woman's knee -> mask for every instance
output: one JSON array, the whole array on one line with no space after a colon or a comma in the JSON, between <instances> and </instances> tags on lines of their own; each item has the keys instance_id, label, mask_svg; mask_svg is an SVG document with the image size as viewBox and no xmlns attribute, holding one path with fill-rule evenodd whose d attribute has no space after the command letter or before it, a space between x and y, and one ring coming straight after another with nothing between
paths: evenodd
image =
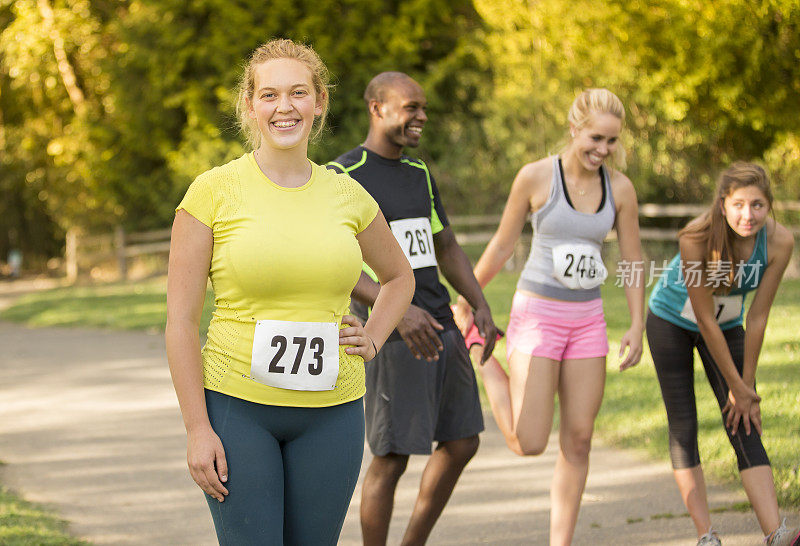
<instances>
[{"instance_id":1,"label":"woman's knee","mask_svg":"<svg viewBox=\"0 0 800 546\"><path fill-rule=\"evenodd\" d=\"M736 435L729 437L737 459L737 465L740 472L758 466L770 466L770 460L761 441L760 436L754 431L749 435L746 436L741 426Z\"/></svg>"},{"instance_id":2,"label":"woman's knee","mask_svg":"<svg viewBox=\"0 0 800 546\"><path fill-rule=\"evenodd\" d=\"M517 429L516 435L522 455L527 456L534 456L542 454L547 447L549 434L542 434L535 431L528 431Z\"/></svg>"},{"instance_id":3,"label":"woman's knee","mask_svg":"<svg viewBox=\"0 0 800 546\"><path fill-rule=\"evenodd\" d=\"M547 443L541 443L529 444L521 442L520 443L521 454L524 456L536 456L541 455L545 451Z\"/></svg>"},{"instance_id":4,"label":"woman's knee","mask_svg":"<svg viewBox=\"0 0 800 546\"><path fill-rule=\"evenodd\" d=\"M564 456L568 461L578 463L584 462L588 459L591 448L592 438L592 430L567 431L561 431L560 438L560 444L561 450Z\"/></svg>"}]
</instances>

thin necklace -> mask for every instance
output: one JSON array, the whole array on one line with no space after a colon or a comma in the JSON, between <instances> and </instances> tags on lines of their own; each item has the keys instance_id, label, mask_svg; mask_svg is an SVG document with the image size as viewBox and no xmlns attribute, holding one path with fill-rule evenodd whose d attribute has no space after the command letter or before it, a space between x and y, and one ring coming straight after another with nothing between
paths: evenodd
<instances>
[{"instance_id":1,"label":"thin necklace","mask_svg":"<svg viewBox=\"0 0 800 546\"><path fill-rule=\"evenodd\" d=\"M580 197L585 196L588 190L584 189L580 189L573 183L569 183L567 184L571 192L577 193Z\"/></svg>"},{"instance_id":2,"label":"thin necklace","mask_svg":"<svg viewBox=\"0 0 800 546\"><path fill-rule=\"evenodd\" d=\"M559 160L560 168L562 169L561 174L565 181L568 188L573 191L577 193L580 197L585 196L588 190L585 189L581 190L573 183L566 182L566 177L563 171L563 162L559 155Z\"/></svg>"},{"instance_id":3,"label":"thin necklace","mask_svg":"<svg viewBox=\"0 0 800 546\"><path fill-rule=\"evenodd\" d=\"M573 186L573 190L575 190L578 194L580 196L584 196L587 192L587 190L581 190L576 188L578 187Z\"/></svg>"}]
</instances>

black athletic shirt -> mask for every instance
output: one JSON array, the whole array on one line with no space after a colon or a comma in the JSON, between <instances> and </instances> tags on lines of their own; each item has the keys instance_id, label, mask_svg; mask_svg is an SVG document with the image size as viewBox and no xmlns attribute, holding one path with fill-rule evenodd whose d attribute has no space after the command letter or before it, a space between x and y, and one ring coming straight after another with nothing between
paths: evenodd
<instances>
[{"instance_id":1,"label":"black athletic shirt","mask_svg":"<svg viewBox=\"0 0 800 546\"><path fill-rule=\"evenodd\" d=\"M360 183L378 203L387 222L412 218L429 218L434 235L449 224L435 182L424 162L404 155L399 159L385 158L359 145L326 165L337 172L344 172ZM413 269L416 285L412 303L428 312L448 330L456 328L450 306L450 297L447 288L440 282L437 265ZM367 317L366 308L354 299L350 307L353 313L362 317ZM399 243L414 245L410 239ZM397 339L395 332L392 338Z\"/></svg>"}]
</instances>

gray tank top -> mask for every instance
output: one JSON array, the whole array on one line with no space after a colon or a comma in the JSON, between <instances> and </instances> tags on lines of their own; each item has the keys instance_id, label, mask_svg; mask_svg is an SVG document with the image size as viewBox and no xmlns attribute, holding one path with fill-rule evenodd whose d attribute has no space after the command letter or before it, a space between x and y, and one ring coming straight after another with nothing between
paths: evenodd
<instances>
[{"instance_id":1,"label":"gray tank top","mask_svg":"<svg viewBox=\"0 0 800 546\"><path fill-rule=\"evenodd\" d=\"M553 175L549 196L545 204L531 216L533 235L530 254L516 287L542 296L565 301L588 301L600 297L600 286L608 274L601 258L602 243L615 222L615 207L608 174L602 165L600 171L602 181L603 195L598 211L592 214L580 212L573 208L565 191L563 177L558 156L553 156Z\"/></svg>"}]
</instances>

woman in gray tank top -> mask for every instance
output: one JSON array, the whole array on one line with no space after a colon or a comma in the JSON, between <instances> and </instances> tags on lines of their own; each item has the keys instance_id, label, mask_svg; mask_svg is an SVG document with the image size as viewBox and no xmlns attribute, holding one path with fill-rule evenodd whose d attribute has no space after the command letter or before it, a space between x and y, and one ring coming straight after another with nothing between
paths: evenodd
<instances>
[{"instance_id":1,"label":"woman in gray tank top","mask_svg":"<svg viewBox=\"0 0 800 546\"><path fill-rule=\"evenodd\" d=\"M602 400L608 346L599 288L608 275L601 254L602 243L610 229L616 227L622 260L642 264L637 201L632 182L619 171L606 168L605 162L624 165L624 152L618 141L624 120L624 109L618 97L606 89L590 89L579 95L569 111L570 142L559 156L549 157L523 166L513 183L498 229L475 267L475 276L483 288L510 258L529 212L532 216L534 235L530 256L521 275L514 298L508 330L507 349L509 376L493 357L479 368L496 420L511 450L520 455L537 455L544 451L552 426L556 391L560 401L560 448L551 489L550 545L571 544L588 470L589 453L594 422ZM632 325L621 340L621 370L637 364L642 352L644 289L641 279L625 287ZM469 325L469 308L465 301L459 301L457 319L464 328Z\"/></svg>"}]
</instances>

